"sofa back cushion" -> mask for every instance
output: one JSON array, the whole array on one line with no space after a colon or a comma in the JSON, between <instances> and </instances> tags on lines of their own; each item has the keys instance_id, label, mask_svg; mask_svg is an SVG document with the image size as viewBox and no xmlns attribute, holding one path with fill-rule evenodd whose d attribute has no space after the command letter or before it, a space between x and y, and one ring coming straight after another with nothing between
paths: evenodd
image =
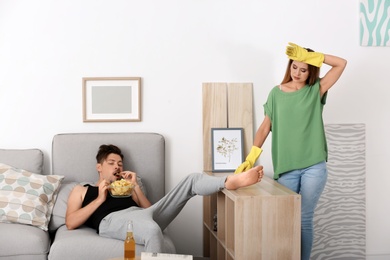
<instances>
[{"instance_id":1,"label":"sofa back cushion","mask_svg":"<svg viewBox=\"0 0 390 260\"><path fill-rule=\"evenodd\" d=\"M44 156L42 151L38 149L0 149L0 162L14 167L35 173L39 174L43 174L44 160Z\"/></svg>"},{"instance_id":2,"label":"sofa back cushion","mask_svg":"<svg viewBox=\"0 0 390 260\"><path fill-rule=\"evenodd\" d=\"M65 176L64 183L70 183L74 182L81 183L95 183L98 179L98 173L96 169L96 155L101 144L113 144L117 146L121 149L124 156L124 169L132 171L137 173L146 189L148 198L153 204L165 195L165 140L162 135L154 133L70 133L68 134L59 134L54 136L52 146L52 174Z\"/></svg>"}]
</instances>

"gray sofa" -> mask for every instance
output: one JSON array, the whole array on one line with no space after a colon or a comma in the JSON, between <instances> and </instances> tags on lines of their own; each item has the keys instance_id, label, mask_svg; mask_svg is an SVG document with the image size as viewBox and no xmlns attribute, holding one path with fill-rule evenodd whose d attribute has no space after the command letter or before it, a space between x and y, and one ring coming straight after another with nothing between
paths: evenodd
<instances>
[{"instance_id":1,"label":"gray sofa","mask_svg":"<svg viewBox=\"0 0 390 260\"><path fill-rule=\"evenodd\" d=\"M75 230L68 230L65 225L65 217L67 198L72 188L79 183L95 183L99 176L95 169L96 161L95 157L100 144L115 144L121 148L125 157L124 162L124 168L138 173L142 187L153 204L165 195L165 141L163 135L152 133L72 133L68 134L61 134L54 136L52 146L52 174L65 176L60 188L52 213L48 232L29 225L10 223L0 223L0 259L50 259L54 260L61 259L107 259L123 256L123 241L100 237L93 229L83 226ZM4 150L0 151L0 163L4 163L38 173L43 173L43 153L37 149L27 150ZM169 248L169 253L175 253L175 247L167 232L164 231L166 247ZM143 245L136 244L136 254L139 255L143 250Z\"/></svg>"},{"instance_id":2,"label":"gray sofa","mask_svg":"<svg viewBox=\"0 0 390 260\"><path fill-rule=\"evenodd\" d=\"M17 260L22 259L29 259L34 260L47 259L47 255L50 249L50 240L49 233L39 228L33 226L20 224L0 223L0 259L13 259ZM43 174L43 162L44 154L38 149L26 149L22 150L10 149L0 149L0 163L4 163L22 169L36 173Z\"/></svg>"}]
</instances>

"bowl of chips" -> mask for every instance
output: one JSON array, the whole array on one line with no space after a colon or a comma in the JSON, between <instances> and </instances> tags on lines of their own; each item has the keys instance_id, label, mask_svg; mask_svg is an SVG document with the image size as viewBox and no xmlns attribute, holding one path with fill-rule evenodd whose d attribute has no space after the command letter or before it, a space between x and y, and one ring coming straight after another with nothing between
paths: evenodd
<instances>
[{"instance_id":1,"label":"bowl of chips","mask_svg":"<svg viewBox=\"0 0 390 260\"><path fill-rule=\"evenodd\" d=\"M109 191L112 197L127 197L131 196L132 191L134 187L134 185L130 182L124 179L120 179L122 180L118 180L111 183L109 187Z\"/></svg>"}]
</instances>

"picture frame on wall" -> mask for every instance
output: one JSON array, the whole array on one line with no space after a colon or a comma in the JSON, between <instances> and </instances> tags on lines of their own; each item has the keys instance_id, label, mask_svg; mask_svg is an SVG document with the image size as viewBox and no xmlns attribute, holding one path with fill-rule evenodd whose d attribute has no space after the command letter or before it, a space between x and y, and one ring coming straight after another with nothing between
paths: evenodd
<instances>
[{"instance_id":1,"label":"picture frame on wall","mask_svg":"<svg viewBox=\"0 0 390 260\"><path fill-rule=\"evenodd\" d=\"M212 162L212 172L234 172L239 165L243 162L244 153L243 134L243 128L211 128Z\"/></svg>"},{"instance_id":2,"label":"picture frame on wall","mask_svg":"<svg viewBox=\"0 0 390 260\"><path fill-rule=\"evenodd\" d=\"M141 77L82 77L83 95L83 122L134 122L141 121Z\"/></svg>"}]
</instances>

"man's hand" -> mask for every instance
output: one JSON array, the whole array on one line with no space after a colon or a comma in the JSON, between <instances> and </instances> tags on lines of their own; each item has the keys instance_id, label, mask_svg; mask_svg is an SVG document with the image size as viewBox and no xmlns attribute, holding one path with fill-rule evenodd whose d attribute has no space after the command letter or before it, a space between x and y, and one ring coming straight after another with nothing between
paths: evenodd
<instances>
[{"instance_id":1,"label":"man's hand","mask_svg":"<svg viewBox=\"0 0 390 260\"><path fill-rule=\"evenodd\" d=\"M137 180L137 174L134 172L128 171L124 171L120 173L123 179L125 179L130 182L134 184L134 185L138 185Z\"/></svg>"},{"instance_id":2,"label":"man's hand","mask_svg":"<svg viewBox=\"0 0 390 260\"><path fill-rule=\"evenodd\" d=\"M107 195L107 191L110 184L109 182L104 180L100 182L98 187L99 191L99 193L97 199L103 202L104 201L106 200Z\"/></svg>"}]
</instances>

